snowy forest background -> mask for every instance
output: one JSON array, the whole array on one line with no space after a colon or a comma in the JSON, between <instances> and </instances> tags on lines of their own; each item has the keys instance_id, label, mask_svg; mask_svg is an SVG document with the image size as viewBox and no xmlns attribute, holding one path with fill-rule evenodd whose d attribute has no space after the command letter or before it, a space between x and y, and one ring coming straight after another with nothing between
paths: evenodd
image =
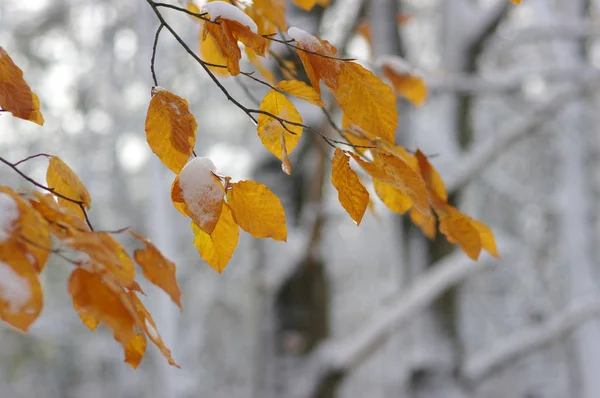
<instances>
[{"instance_id":1,"label":"snowy forest background","mask_svg":"<svg viewBox=\"0 0 600 398\"><path fill-rule=\"evenodd\" d=\"M401 102L398 140L409 149L422 148L439 170L460 209L490 225L496 235L502 259L473 262L455 247L427 240L409 222L390 213L380 202L357 229L337 201L321 150L324 143L307 134L291 157L295 172L288 178L257 138L255 129L242 112L232 106L169 35L161 37L156 69L162 86L187 99L199 123L197 154L210 157L220 171L237 179L251 178L265 183L285 202L289 232L288 244L256 240L244 234L228 268L220 276L203 262L194 248L188 223L170 203L169 193L173 175L157 160L145 143L144 120L152 84L149 71L152 39L158 23L145 1L95 0L1 0L0 5L0 43L11 55L40 99L46 121L45 128L0 115L0 152L12 162L38 152L57 154L78 173L93 197L92 222L100 229L130 226L150 237L165 254L178 264L178 278L183 294L183 314L161 291L146 285L146 299L166 343L183 369L171 368L153 348L136 371L123 363L122 351L107 329L89 333L74 311L64 283L71 266L54 257L41 277L47 298L43 314L26 336L0 326L0 394L1 398L122 397L300 398L304 397L385 398L600 398L600 206L600 97L600 0L526 0L517 8L505 0L335 0L330 7L307 13L289 5L288 23L322 36L369 67L378 56L398 53L421 70L431 92L426 104L418 109ZM172 25L196 48L199 26L185 16L164 11ZM261 97L265 88L228 78L224 83L234 96L252 105L245 88ZM47 164L38 159L22 166L25 173L43 181ZM328 128L317 108L299 108L307 123ZM23 187L26 182L6 168L0 170L1 183ZM373 48L354 29L365 18L373 34ZM397 25L398 11L412 16L408 22Z\"/></svg>"}]
</instances>

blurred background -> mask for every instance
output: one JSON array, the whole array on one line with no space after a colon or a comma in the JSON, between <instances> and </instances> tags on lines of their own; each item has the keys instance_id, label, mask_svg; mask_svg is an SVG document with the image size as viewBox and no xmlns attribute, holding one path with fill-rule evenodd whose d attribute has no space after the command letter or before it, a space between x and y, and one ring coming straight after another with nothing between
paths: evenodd
<instances>
[{"instance_id":1,"label":"blurred background","mask_svg":"<svg viewBox=\"0 0 600 398\"><path fill-rule=\"evenodd\" d=\"M305 12L288 2L288 24L329 39L344 54L373 69L378 56L401 55L422 74L430 90L426 104L417 108L399 98L398 143L430 154L460 210L488 224L494 230L502 258L497 261L484 254L477 263L440 238L430 242L404 217L390 213L377 198L358 229L339 204L329 176L329 153L322 140L307 132L291 157L294 172L284 176L278 162L260 143L250 119L233 106L165 30L160 37L156 65L159 84L187 100L199 123L196 153L211 158L220 172L236 179L252 178L268 185L286 206L289 235L287 244L257 240L244 233L228 268L219 276L197 255L188 221L171 206L169 194L174 175L158 161L145 142L144 122L151 91L150 56L157 20L145 0L1 0L0 5L0 43L23 70L27 81L40 98L45 127L0 115L0 154L13 162L39 152L58 155L76 171L92 195L91 221L99 230L131 226L151 239L177 266L184 310L182 314L161 291L144 283L145 301L181 369L171 368L153 345L137 371L124 364L122 349L104 327L90 334L73 310L65 283L72 266L54 257L42 275L46 308L26 336L0 325L0 398L109 397L238 398L364 397L375 398L600 398L600 298L598 291L600 252L600 142L598 89L600 85L600 3L596 0L526 0L518 7L505 0L332 0L330 6ZM233 96L250 107L266 93L263 85L227 77L222 82ZM193 49L198 49L199 24L183 14L162 8L162 13ZM327 132L331 129L319 108L297 103L305 122ZM23 164L22 171L44 182L47 162L39 158ZM32 188L9 168L0 169L0 182L11 186ZM356 30L363 21L371 28L371 43ZM272 47L284 58L298 62L286 48ZM118 238L131 247L126 234ZM339 109L329 107L338 121ZM245 60L241 70L253 70ZM276 70L272 58L265 65Z\"/></svg>"}]
</instances>

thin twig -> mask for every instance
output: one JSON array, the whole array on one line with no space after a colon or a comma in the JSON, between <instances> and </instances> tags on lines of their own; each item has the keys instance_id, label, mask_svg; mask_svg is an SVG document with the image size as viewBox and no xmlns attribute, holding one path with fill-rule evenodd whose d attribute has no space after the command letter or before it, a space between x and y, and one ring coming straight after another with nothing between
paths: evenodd
<instances>
[{"instance_id":1,"label":"thin twig","mask_svg":"<svg viewBox=\"0 0 600 398\"><path fill-rule=\"evenodd\" d=\"M165 25L161 23L158 28L155 35L152 49L151 66L151 72L154 84L154 86L158 86L157 77L156 78L155 67L155 59L157 50L157 46L160 33L164 26Z\"/></svg>"},{"instance_id":2,"label":"thin twig","mask_svg":"<svg viewBox=\"0 0 600 398\"><path fill-rule=\"evenodd\" d=\"M271 37L273 35L262 35L265 39L283 44L290 47L300 51L319 56L320 57L339 61L346 62L351 62L357 60L352 58L341 58L327 55L323 54L296 46L290 43L296 42L294 39L288 40L282 40Z\"/></svg>"},{"instance_id":3,"label":"thin twig","mask_svg":"<svg viewBox=\"0 0 600 398\"><path fill-rule=\"evenodd\" d=\"M16 167L20 164L35 158L43 156L46 157L50 157L52 156L44 153L39 153L41 154L32 155L19 161L13 164Z\"/></svg>"},{"instance_id":4,"label":"thin twig","mask_svg":"<svg viewBox=\"0 0 600 398\"><path fill-rule=\"evenodd\" d=\"M199 14L191 11L185 8L165 3L154 2L155 7L161 7L168 8L179 11L203 20L207 22L218 24L218 22L210 20L210 18L207 18L208 13L201 13Z\"/></svg>"}]
</instances>

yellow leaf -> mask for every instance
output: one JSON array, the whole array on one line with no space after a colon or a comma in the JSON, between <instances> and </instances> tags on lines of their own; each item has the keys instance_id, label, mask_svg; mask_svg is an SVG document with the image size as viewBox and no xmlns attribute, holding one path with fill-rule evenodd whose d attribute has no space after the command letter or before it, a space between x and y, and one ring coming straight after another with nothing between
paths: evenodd
<instances>
[{"instance_id":1,"label":"yellow leaf","mask_svg":"<svg viewBox=\"0 0 600 398\"><path fill-rule=\"evenodd\" d=\"M137 296L133 292L129 292L129 298L137 312L137 327L142 330L147 337L157 346L170 365L180 368L180 366L176 363L172 357L171 352L165 345L158 331L155 323L151 315Z\"/></svg>"},{"instance_id":2,"label":"yellow leaf","mask_svg":"<svg viewBox=\"0 0 600 398\"><path fill-rule=\"evenodd\" d=\"M396 98L389 86L382 82L379 78L363 67L354 63L345 63L339 75L339 88L334 91L337 101L347 117L353 122L371 134L390 142L395 142L395 132L398 122L398 114L396 106Z\"/></svg>"},{"instance_id":3,"label":"yellow leaf","mask_svg":"<svg viewBox=\"0 0 600 398\"><path fill-rule=\"evenodd\" d=\"M314 6L318 4L322 6L326 6L329 2L328 0L327 1L319 0L292 0L293 3L299 7L306 11L311 11Z\"/></svg>"},{"instance_id":4,"label":"yellow leaf","mask_svg":"<svg viewBox=\"0 0 600 398\"><path fill-rule=\"evenodd\" d=\"M228 204L224 203L220 218L218 224L210 235L201 230L196 224L192 223L191 226L194 233L194 244L197 248L201 257L214 269L221 274L225 269L237 245L239 237L239 229L232 215L231 210Z\"/></svg>"},{"instance_id":5,"label":"yellow leaf","mask_svg":"<svg viewBox=\"0 0 600 398\"><path fill-rule=\"evenodd\" d=\"M278 83L277 87L281 90L287 93L312 104L320 107L324 107L325 105L319 94L315 90L314 88L301 81L295 80L285 80Z\"/></svg>"},{"instance_id":6,"label":"yellow leaf","mask_svg":"<svg viewBox=\"0 0 600 398\"><path fill-rule=\"evenodd\" d=\"M54 190L54 192L72 200L68 200L61 197L57 197L59 205L68 209L82 219L86 218L80 206L82 206L89 211L91 206L91 198L85 186L73 171L61 159L56 156L51 156L46 176L47 183L49 188ZM81 205L73 202L74 201L81 203Z\"/></svg>"},{"instance_id":7,"label":"yellow leaf","mask_svg":"<svg viewBox=\"0 0 600 398\"><path fill-rule=\"evenodd\" d=\"M25 252L17 250L10 250L3 246L0 246L0 318L10 325L24 332L28 330L31 325L37 318L43 307L43 297L41 288L37 273L33 266L27 257Z\"/></svg>"},{"instance_id":8,"label":"yellow leaf","mask_svg":"<svg viewBox=\"0 0 600 398\"><path fill-rule=\"evenodd\" d=\"M281 30L287 30L285 14L286 8L286 0L254 0L252 5L252 9L260 16L264 18Z\"/></svg>"},{"instance_id":9,"label":"yellow leaf","mask_svg":"<svg viewBox=\"0 0 600 398\"><path fill-rule=\"evenodd\" d=\"M381 58L379 62L382 68L383 75L391 82L396 94L402 96L416 106L420 106L424 103L427 96L427 88L425 82L418 72L405 61L401 58L396 56L386 56Z\"/></svg>"},{"instance_id":10,"label":"yellow leaf","mask_svg":"<svg viewBox=\"0 0 600 398\"><path fill-rule=\"evenodd\" d=\"M430 192L430 194L434 195L439 199L446 203L447 200L447 194L446 190L445 185L441 177L437 171L429 162L426 156L419 150L417 150L416 155L421 175L426 183L427 187Z\"/></svg>"},{"instance_id":11,"label":"yellow leaf","mask_svg":"<svg viewBox=\"0 0 600 398\"><path fill-rule=\"evenodd\" d=\"M31 121L40 125L44 125L44 120L39 110L40 103L38 98L31 90L29 86L23 78L23 73L21 69L15 65L12 59L2 47L0 47L0 108L4 110L12 113L15 117Z\"/></svg>"},{"instance_id":12,"label":"yellow leaf","mask_svg":"<svg viewBox=\"0 0 600 398\"><path fill-rule=\"evenodd\" d=\"M284 122L288 130L285 129L280 121L270 116L263 114L259 114L258 119L257 131L260 139L264 146L279 159L283 161L283 149L281 136L283 136L285 145L286 153L291 153L297 145L302 134L302 126L293 125ZM260 110L270 113L282 119L299 124L303 123L302 119L292 102L287 99L284 95L272 89L264 98L260 105Z\"/></svg>"},{"instance_id":13,"label":"yellow leaf","mask_svg":"<svg viewBox=\"0 0 600 398\"><path fill-rule=\"evenodd\" d=\"M59 207L54 198L50 193L44 195L39 192L32 192L33 198L28 200L32 207L48 222L53 234L60 238L68 237L78 232L90 232L89 228L87 224L70 210L63 207Z\"/></svg>"},{"instance_id":14,"label":"yellow leaf","mask_svg":"<svg viewBox=\"0 0 600 398\"><path fill-rule=\"evenodd\" d=\"M125 362L135 369L138 367L144 355L146 347L146 339L144 335L140 333L135 335L124 347L125 353Z\"/></svg>"},{"instance_id":15,"label":"yellow leaf","mask_svg":"<svg viewBox=\"0 0 600 398\"><path fill-rule=\"evenodd\" d=\"M482 248L482 244L479 231L471 224L469 217L464 215L451 206L446 204L442 208L438 207L435 209L438 215L440 232L444 234L450 243L458 243L459 247L473 260L477 260Z\"/></svg>"},{"instance_id":16,"label":"yellow leaf","mask_svg":"<svg viewBox=\"0 0 600 398\"><path fill-rule=\"evenodd\" d=\"M337 48L328 42L295 27L288 28L288 35L292 37L296 42L296 52L301 60L312 86L319 95L321 94L320 81L321 81L332 90L335 92L338 86L338 76L345 62L327 57L337 57Z\"/></svg>"},{"instance_id":17,"label":"yellow leaf","mask_svg":"<svg viewBox=\"0 0 600 398\"><path fill-rule=\"evenodd\" d=\"M91 260L108 272L120 285L129 287L134 283L135 269L133 261L126 251L123 246L107 233L95 232L82 232L62 241L75 250L87 254Z\"/></svg>"},{"instance_id":18,"label":"yellow leaf","mask_svg":"<svg viewBox=\"0 0 600 398\"><path fill-rule=\"evenodd\" d=\"M340 149L336 147L332 162L332 183L338 192L338 198L343 207L357 224L359 225L366 210L369 203L369 193L363 185L355 171L350 166L348 156Z\"/></svg>"},{"instance_id":19,"label":"yellow leaf","mask_svg":"<svg viewBox=\"0 0 600 398\"><path fill-rule=\"evenodd\" d=\"M363 129L359 126L354 123L344 114L342 118L342 127L344 132L343 134L350 144L355 146L354 148L356 152L363 154L367 148L363 147L374 147L376 144L376 137L370 134Z\"/></svg>"},{"instance_id":20,"label":"yellow leaf","mask_svg":"<svg viewBox=\"0 0 600 398\"><path fill-rule=\"evenodd\" d=\"M195 145L197 124L194 116L189 112L187 101L161 88L154 88L152 98L149 105L145 123L145 128L147 141L152 150L167 167L176 174L180 172L192 154Z\"/></svg>"},{"instance_id":21,"label":"yellow leaf","mask_svg":"<svg viewBox=\"0 0 600 398\"><path fill-rule=\"evenodd\" d=\"M427 216L422 215L421 213L417 211L413 208L410 212L410 216L413 223L419 227L422 231L424 235L430 239L434 239L436 235L436 222L435 217L431 214Z\"/></svg>"},{"instance_id":22,"label":"yellow leaf","mask_svg":"<svg viewBox=\"0 0 600 398\"><path fill-rule=\"evenodd\" d=\"M510 1L514 4L518 4L517 5L521 4L521 1L523 0L508 0Z\"/></svg>"},{"instance_id":23,"label":"yellow leaf","mask_svg":"<svg viewBox=\"0 0 600 398\"><path fill-rule=\"evenodd\" d=\"M285 213L280 201L265 185L254 181L241 181L236 183L231 184L227 192L227 202L231 208L234 220L242 229L257 238L272 238L279 241L286 241L287 237L287 233Z\"/></svg>"},{"instance_id":24,"label":"yellow leaf","mask_svg":"<svg viewBox=\"0 0 600 398\"><path fill-rule=\"evenodd\" d=\"M202 29L199 34L199 52L201 57L205 62L216 65L222 65L227 66L228 62L228 57L224 55L220 47L215 39L212 35L204 35ZM222 68L211 66L208 68L214 73L221 76L229 76L229 72L227 68Z\"/></svg>"},{"instance_id":25,"label":"yellow leaf","mask_svg":"<svg viewBox=\"0 0 600 398\"><path fill-rule=\"evenodd\" d=\"M498 252L493 234L490 228L479 220L470 219L470 222L473 227L478 230L481 242L482 248L489 252L493 257L498 258L500 257Z\"/></svg>"},{"instance_id":26,"label":"yellow leaf","mask_svg":"<svg viewBox=\"0 0 600 398\"><path fill-rule=\"evenodd\" d=\"M172 186L171 195L172 200L176 208L183 214L190 217L202 230L209 234L213 231L220 217L225 192L222 183L214 173L217 169L209 158L194 157L184 168L174 181Z\"/></svg>"},{"instance_id":27,"label":"yellow leaf","mask_svg":"<svg viewBox=\"0 0 600 398\"><path fill-rule=\"evenodd\" d=\"M374 179L373 181L375 192L385 205L393 212L403 214L412 207L412 202L406 194L401 190L378 180Z\"/></svg>"},{"instance_id":28,"label":"yellow leaf","mask_svg":"<svg viewBox=\"0 0 600 398\"><path fill-rule=\"evenodd\" d=\"M145 277L152 283L167 293L178 307L182 310L181 299L181 292L176 279L176 268L175 264L163 256L153 243L136 232L131 231L132 235L141 242L145 244L145 249L136 249L134 252L134 257L136 261L141 267Z\"/></svg>"}]
</instances>

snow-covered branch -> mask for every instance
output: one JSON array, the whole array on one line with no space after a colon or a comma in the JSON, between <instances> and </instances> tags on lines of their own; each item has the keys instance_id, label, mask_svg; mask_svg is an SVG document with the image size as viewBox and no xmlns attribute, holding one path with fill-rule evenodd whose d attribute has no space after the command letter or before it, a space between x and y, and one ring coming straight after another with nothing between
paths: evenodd
<instances>
[{"instance_id":1,"label":"snow-covered branch","mask_svg":"<svg viewBox=\"0 0 600 398\"><path fill-rule=\"evenodd\" d=\"M600 298L592 297L587 299L576 302L561 312L544 322L518 331L495 343L487 350L468 359L462 367L462 375L468 380L472 382L480 381L495 371L523 356L554 342L572 332L579 326L592 318L600 316Z\"/></svg>"},{"instance_id":2,"label":"snow-covered branch","mask_svg":"<svg viewBox=\"0 0 600 398\"><path fill-rule=\"evenodd\" d=\"M569 102L579 97L600 75L595 71L591 75L585 76L577 83L566 88L558 90L550 100L532 108L517 117L498 132L459 159L451 175L443 176L449 191L453 192L461 188L483 172L487 166L513 145L528 135L535 133L539 127L554 116Z\"/></svg>"}]
</instances>

